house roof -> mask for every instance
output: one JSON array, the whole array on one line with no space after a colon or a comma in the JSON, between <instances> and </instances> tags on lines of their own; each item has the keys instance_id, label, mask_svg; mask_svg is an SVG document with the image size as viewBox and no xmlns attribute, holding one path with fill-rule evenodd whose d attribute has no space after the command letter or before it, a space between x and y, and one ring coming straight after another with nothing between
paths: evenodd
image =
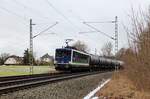
<instances>
[{"instance_id":1,"label":"house roof","mask_svg":"<svg viewBox=\"0 0 150 99\"><path fill-rule=\"evenodd\" d=\"M23 57L21 57L14 55L12 55L8 57L7 56L6 60L10 58L13 58L18 61L22 61L23 59Z\"/></svg>"},{"instance_id":2,"label":"house roof","mask_svg":"<svg viewBox=\"0 0 150 99\"><path fill-rule=\"evenodd\" d=\"M53 59L53 56L50 56L48 53L44 55L40 58L42 59L46 58Z\"/></svg>"}]
</instances>

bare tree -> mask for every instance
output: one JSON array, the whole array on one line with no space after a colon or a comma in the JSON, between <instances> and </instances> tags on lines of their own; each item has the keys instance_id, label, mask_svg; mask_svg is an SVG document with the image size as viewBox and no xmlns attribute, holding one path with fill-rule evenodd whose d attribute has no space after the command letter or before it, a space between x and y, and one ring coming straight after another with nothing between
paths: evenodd
<instances>
[{"instance_id":1,"label":"bare tree","mask_svg":"<svg viewBox=\"0 0 150 99\"><path fill-rule=\"evenodd\" d=\"M126 48L122 48L117 52L116 56L118 59L122 58L124 56L127 49Z\"/></svg>"},{"instance_id":2,"label":"bare tree","mask_svg":"<svg viewBox=\"0 0 150 99\"><path fill-rule=\"evenodd\" d=\"M2 53L0 56L0 65L3 65L5 61L5 60L11 55L7 53Z\"/></svg>"},{"instance_id":3,"label":"bare tree","mask_svg":"<svg viewBox=\"0 0 150 99\"><path fill-rule=\"evenodd\" d=\"M137 89L141 91L150 91L150 86L149 88L150 83L150 79L146 79L149 77L150 78L150 43L150 8L149 11L146 13L142 12L144 11L135 12L132 8L132 13L130 17L131 18L131 22L132 28L130 27L129 26L126 30L128 35L129 47L125 52L125 53L123 56L124 61L126 64L125 70L124 74L132 81Z\"/></svg>"},{"instance_id":4,"label":"bare tree","mask_svg":"<svg viewBox=\"0 0 150 99\"><path fill-rule=\"evenodd\" d=\"M111 42L106 42L108 43L105 43L101 50L104 57L105 56L112 56L112 52L113 46Z\"/></svg>"},{"instance_id":5,"label":"bare tree","mask_svg":"<svg viewBox=\"0 0 150 99\"><path fill-rule=\"evenodd\" d=\"M76 48L81 51L88 52L89 51L88 47L84 42L78 41L76 42L72 45L72 46Z\"/></svg>"}]
</instances>

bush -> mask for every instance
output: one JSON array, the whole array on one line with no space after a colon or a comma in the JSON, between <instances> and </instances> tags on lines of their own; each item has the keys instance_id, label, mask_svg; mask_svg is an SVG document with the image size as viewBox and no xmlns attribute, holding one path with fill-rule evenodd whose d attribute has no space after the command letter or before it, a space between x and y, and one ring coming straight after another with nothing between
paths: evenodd
<instances>
[{"instance_id":1,"label":"bush","mask_svg":"<svg viewBox=\"0 0 150 99\"><path fill-rule=\"evenodd\" d=\"M121 57L125 62L125 66L126 66L124 71L123 74L127 76L135 85L138 90L143 91L150 91L150 9L148 14L135 14L133 10L133 13L131 17L133 27L131 31L127 31L129 35L129 44L130 48L126 49L124 52L125 54Z\"/></svg>"}]
</instances>

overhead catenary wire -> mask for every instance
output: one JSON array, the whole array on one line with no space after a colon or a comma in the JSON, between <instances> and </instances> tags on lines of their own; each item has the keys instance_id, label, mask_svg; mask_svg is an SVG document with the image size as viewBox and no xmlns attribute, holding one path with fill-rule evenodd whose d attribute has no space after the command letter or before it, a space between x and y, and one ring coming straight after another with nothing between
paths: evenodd
<instances>
[{"instance_id":1,"label":"overhead catenary wire","mask_svg":"<svg viewBox=\"0 0 150 99\"><path fill-rule=\"evenodd\" d=\"M110 36L107 34L101 31L93 26L90 25L85 22L82 23L84 24L91 28L104 35L110 38L111 39L115 40L115 38Z\"/></svg>"},{"instance_id":2,"label":"overhead catenary wire","mask_svg":"<svg viewBox=\"0 0 150 99\"><path fill-rule=\"evenodd\" d=\"M45 0L49 6L55 10L57 14L58 13L60 15L67 21L72 25L79 30L81 29L77 26L71 21L69 21L71 20L67 17L59 10L48 0Z\"/></svg>"},{"instance_id":3,"label":"overhead catenary wire","mask_svg":"<svg viewBox=\"0 0 150 99\"><path fill-rule=\"evenodd\" d=\"M36 35L31 38L34 38L42 34L47 31L51 28L58 24L58 22L56 22L56 23L50 26L42 31ZM52 33L51 32L51 34L52 34Z\"/></svg>"},{"instance_id":4,"label":"overhead catenary wire","mask_svg":"<svg viewBox=\"0 0 150 99\"><path fill-rule=\"evenodd\" d=\"M88 22L87 20L86 23L115 23L115 21L103 21L99 22L97 21L98 22L94 21L96 22L92 21L94 22L90 21Z\"/></svg>"},{"instance_id":5,"label":"overhead catenary wire","mask_svg":"<svg viewBox=\"0 0 150 99\"><path fill-rule=\"evenodd\" d=\"M97 31L91 31L93 30L84 32L79 32L79 34L89 33L94 32L94 33L99 32L105 35L106 36L107 36L112 39L114 40L114 38L99 30L90 25L87 24L88 23L109 23L107 22L111 23L109 22L114 23L116 21L106 21L96 22L92 22L88 21L90 22L87 21L85 22L83 18L80 17L82 16L77 16L76 14L76 18L79 20L80 20L85 24L86 23L86 25L89 25L87 26Z\"/></svg>"},{"instance_id":6,"label":"overhead catenary wire","mask_svg":"<svg viewBox=\"0 0 150 99\"><path fill-rule=\"evenodd\" d=\"M78 16L80 15L76 13L71 11L72 14L75 14L72 16L76 17L77 20L81 21L81 23L85 21L84 18L80 17L82 16ZM78 32L79 33L75 36L78 37L79 35L78 34L88 33L86 32L80 32L82 31ZM90 30L93 32L97 32L98 31L94 31ZM91 32L89 31L88 31L89 33Z\"/></svg>"},{"instance_id":7,"label":"overhead catenary wire","mask_svg":"<svg viewBox=\"0 0 150 99\"><path fill-rule=\"evenodd\" d=\"M114 40L115 40L115 38L110 36L104 32L101 31L93 26L89 25L91 23L115 23L115 21L106 21L96 22L92 21L94 22L90 21L86 21L86 22L83 20L84 19L78 16L79 19L83 21L83 25L84 24L93 29L97 31L91 31L83 32L79 32L79 34L89 33L93 32L97 32L101 33L106 36Z\"/></svg>"},{"instance_id":8,"label":"overhead catenary wire","mask_svg":"<svg viewBox=\"0 0 150 99\"><path fill-rule=\"evenodd\" d=\"M72 13L75 18L76 16L76 19L80 21L84 21L84 19L76 13L72 11L69 13Z\"/></svg>"},{"instance_id":9,"label":"overhead catenary wire","mask_svg":"<svg viewBox=\"0 0 150 99\"><path fill-rule=\"evenodd\" d=\"M6 12L18 17L22 19L27 22L29 19L22 16L16 13L5 8L0 6L0 10L1 9Z\"/></svg>"},{"instance_id":10,"label":"overhead catenary wire","mask_svg":"<svg viewBox=\"0 0 150 99\"><path fill-rule=\"evenodd\" d=\"M40 17L39 18L43 20L44 19L48 19L48 17L44 16L43 15L41 12L28 6L27 6L24 4L16 0L14 0L13 3L16 3L17 5L21 5L19 6L26 8L24 9L28 9L28 11L32 12L33 15L33 13L37 15L36 16L38 15L39 16L39 14L43 16ZM43 18L42 19L42 17L43 17Z\"/></svg>"},{"instance_id":11,"label":"overhead catenary wire","mask_svg":"<svg viewBox=\"0 0 150 99\"><path fill-rule=\"evenodd\" d=\"M79 32L80 34L89 33L96 32L97 33L99 31L87 31L85 32Z\"/></svg>"}]
</instances>

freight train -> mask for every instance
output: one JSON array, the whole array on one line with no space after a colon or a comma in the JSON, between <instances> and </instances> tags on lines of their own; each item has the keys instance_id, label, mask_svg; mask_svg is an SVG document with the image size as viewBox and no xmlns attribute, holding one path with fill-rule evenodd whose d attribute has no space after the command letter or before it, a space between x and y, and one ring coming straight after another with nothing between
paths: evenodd
<instances>
[{"instance_id":1,"label":"freight train","mask_svg":"<svg viewBox=\"0 0 150 99\"><path fill-rule=\"evenodd\" d=\"M75 71L90 70L90 71L93 70L102 70L107 69L111 70L117 68L122 68L123 62L118 60L107 58L103 57L90 54L86 53L87 52L80 51L75 48L67 46L68 47L62 48L60 48L56 49L55 54L55 59L54 61L55 69L59 71Z\"/></svg>"}]
</instances>

